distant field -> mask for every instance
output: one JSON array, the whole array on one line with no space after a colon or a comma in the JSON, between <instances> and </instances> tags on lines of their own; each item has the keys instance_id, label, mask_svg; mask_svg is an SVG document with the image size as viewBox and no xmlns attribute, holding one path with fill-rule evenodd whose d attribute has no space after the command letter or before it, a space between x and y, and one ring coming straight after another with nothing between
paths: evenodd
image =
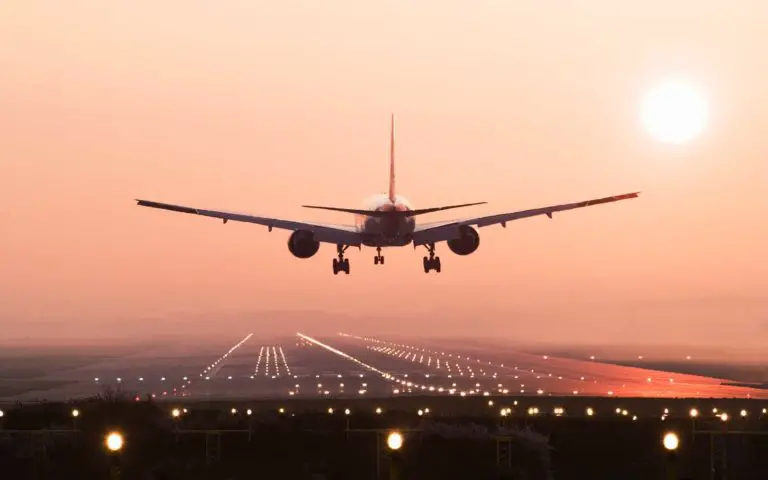
<instances>
[{"instance_id":1,"label":"distant field","mask_svg":"<svg viewBox=\"0 0 768 480\"><path fill-rule=\"evenodd\" d=\"M44 397L43 392L61 387L73 383L78 383L74 381L58 380L10 380L0 379L0 398L5 397L10 397L39 390Z\"/></svg>"},{"instance_id":2,"label":"distant field","mask_svg":"<svg viewBox=\"0 0 768 480\"><path fill-rule=\"evenodd\" d=\"M39 378L56 371L76 369L87 365L118 357L98 355L85 355L79 354L69 355L65 354L49 355L36 355L32 352L20 353L10 356L3 352L0 356L0 380L5 379L24 379Z\"/></svg>"}]
</instances>

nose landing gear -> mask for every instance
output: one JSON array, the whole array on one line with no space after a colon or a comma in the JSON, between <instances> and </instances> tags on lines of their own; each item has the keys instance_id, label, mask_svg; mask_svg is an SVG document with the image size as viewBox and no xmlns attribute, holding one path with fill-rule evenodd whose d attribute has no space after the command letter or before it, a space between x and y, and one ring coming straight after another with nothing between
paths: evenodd
<instances>
[{"instance_id":1,"label":"nose landing gear","mask_svg":"<svg viewBox=\"0 0 768 480\"><path fill-rule=\"evenodd\" d=\"M381 255L381 246L377 247L377 254L374 258L374 264L377 265L381 264L382 266L384 263L384 256Z\"/></svg>"},{"instance_id":2,"label":"nose landing gear","mask_svg":"<svg viewBox=\"0 0 768 480\"><path fill-rule=\"evenodd\" d=\"M334 275L335 275L342 271L346 274L350 274L350 270L349 259L344 259L344 253L348 247L340 244L337 246L338 258L333 258L333 271Z\"/></svg>"},{"instance_id":3,"label":"nose landing gear","mask_svg":"<svg viewBox=\"0 0 768 480\"><path fill-rule=\"evenodd\" d=\"M425 273L429 273L432 269L438 273L441 273L441 268L440 257L435 255L435 243L431 243L424 246L428 249L428 256L423 257L423 264Z\"/></svg>"}]
</instances>

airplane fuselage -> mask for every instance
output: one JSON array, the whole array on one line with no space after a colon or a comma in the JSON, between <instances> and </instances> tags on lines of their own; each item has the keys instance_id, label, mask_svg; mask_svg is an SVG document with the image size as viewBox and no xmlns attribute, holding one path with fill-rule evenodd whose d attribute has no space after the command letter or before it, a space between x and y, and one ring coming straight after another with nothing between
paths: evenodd
<instances>
[{"instance_id":1,"label":"airplane fuselage","mask_svg":"<svg viewBox=\"0 0 768 480\"><path fill-rule=\"evenodd\" d=\"M399 215L376 217L365 215L355 215L355 225L358 231L364 234L363 244L370 247L403 246L411 243L415 225L415 217L404 217ZM397 211L407 211L412 210L410 202L402 196L396 195L393 203L386 194L379 194L366 198L363 204L363 209L380 212Z\"/></svg>"}]
</instances>

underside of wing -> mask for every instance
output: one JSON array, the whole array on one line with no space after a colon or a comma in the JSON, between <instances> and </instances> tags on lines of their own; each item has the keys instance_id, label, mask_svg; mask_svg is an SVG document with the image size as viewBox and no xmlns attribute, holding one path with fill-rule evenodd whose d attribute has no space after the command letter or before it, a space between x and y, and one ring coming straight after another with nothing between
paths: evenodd
<instances>
[{"instance_id":1,"label":"underside of wing","mask_svg":"<svg viewBox=\"0 0 768 480\"><path fill-rule=\"evenodd\" d=\"M312 232L315 240L320 242L358 246L362 244L362 235L356 231L355 227L350 225L331 225L281 219L212 210L201 209L190 207L137 199L137 204L141 206L183 213L193 214L203 216L221 219L225 224L229 221L252 223L268 227L270 231L275 228L293 231L302 230Z\"/></svg>"},{"instance_id":2,"label":"underside of wing","mask_svg":"<svg viewBox=\"0 0 768 480\"><path fill-rule=\"evenodd\" d=\"M417 226L413 235L413 245L420 245L456 239L461 236L462 227L468 227L472 226L481 227L499 224L505 228L507 222L541 215L545 215L552 219L554 213L635 198L639 197L639 192L631 193L572 203L533 209L474 218L441 222Z\"/></svg>"}]
</instances>

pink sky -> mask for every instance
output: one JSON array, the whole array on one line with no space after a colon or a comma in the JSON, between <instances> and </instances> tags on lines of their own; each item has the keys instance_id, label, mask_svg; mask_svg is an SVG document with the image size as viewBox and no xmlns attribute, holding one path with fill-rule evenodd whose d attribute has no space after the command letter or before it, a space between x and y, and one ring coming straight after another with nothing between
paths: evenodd
<instances>
[{"instance_id":1,"label":"pink sky","mask_svg":"<svg viewBox=\"0 0 768 480\"><path fill-rule=\"evenodd\" d=\"M392 328L419 334L476 334L565 341L674 342L759 345L768 342L768 134L768 55L768 4L763 1L458 1L350 1L92 2L11 2L0 17L0 325L10 335L57 335L66 327L85 338L127 321L137 334L160 328L148 318L194 315L190 329L215 330L220 313L306 309L376 318L360 321L359 332L374 331L383 317ZM511 211L640 190L640 199L480 230L481 246L474 255L459 258L440 245L444 273L425 275L421 266L422 248L390 250L384 267L374 266L372 249L351 250L352 275L332 276L333 247L324 245L312 260L293 259L286 247L288 233L136 207L133 197L297 219L352 223L346 215L300 209L302 203L357 207L362 197L387 189L389 112L397 114L398 189L418 207L482 200L490 204L428 219ZM708 130L692 144L673 147L654 142L642 128L637 107L647 89L672 74L684 74L707 92L713 109ZM258 314L243 317L243 331L258 329Z\"/></svg>"}]
</instances>

